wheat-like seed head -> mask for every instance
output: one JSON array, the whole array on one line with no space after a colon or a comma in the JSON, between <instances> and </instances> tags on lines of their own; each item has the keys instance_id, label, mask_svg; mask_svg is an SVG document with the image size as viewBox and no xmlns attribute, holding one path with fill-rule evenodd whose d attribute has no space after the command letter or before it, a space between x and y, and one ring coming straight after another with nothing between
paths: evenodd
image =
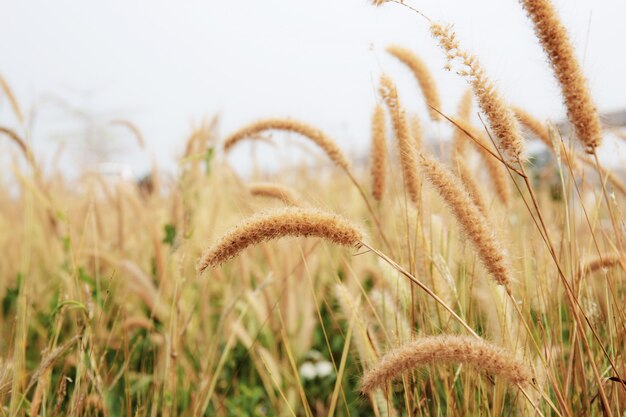
<instances>
[{"instance_id":1,"label":"wheat-like seed head","mask_svg":"<svg viewBox=\"0 0 626 417\"><path fill-rule=\"evenodd\" d=\"M269 118L256 121L245 126L228 136L224 142L224 150L228 151L237 143L246 138L253 138L266 131L271 130L278 130L287 131L299 134L311 140L323 150L324 150L331 160L344 170L348 171L350 165L347 158L332 139L323 132L315 127L297 120L277 118Z\"/></svg>"},{"instance_id":2,"label":"wheat-like seed head","mask_svg":"<svg viewBox=\"0 0 626 417\"><path fill-rule=\"evenodd\" d=\"M412 72L419 84L423 95L426 102L431 120L435 121L440 120L440 115L433 108L441 110L441 102L438 90L433 77L425 63L409 49L396 45L391 45L385 50L406 65Z\"/></svg>"},{"instance_id":3,"label":"wheat-like seed head","mask_svg":"<svg viewBox=\"0 0 626 417\"><path fill-rule=\"evenodd\" d=\"M458 172L458 176L465 187L472 200L476 206L484 216L487 216L488 210L478 183L477 183L473 174L469 167L465 162L463 158L457 158L454 163Z\"/></svg>"},{"instance_id":4,"label":"wheat-like seed head","mask_svg":"<svg viewBox=\"0 0 626 417\"><path fill-rule=\"evenodd\" d=\"M583 74L566 31L550 0L519 0L533 23L536 35L548 58L561 88L569 120L574 127L578 138L583 144L587 152L593 153L596 147L600 145L602 137L601 125L595 105L587 87L587 82Z\"/></svg>"},{"instance_id":5,"label":"wheat-like seed head","mask_svg":"<svg viewBox=\"0 0 626 417\"><path fill-rule=\"evenodd\" d=\"M523 155L523 141L515 117L494 85L488 78L476 56L472 55L461 49L455 34L450 27L435 23L431 25L431 33L438 41L441 47L445 51L449 63L459 62L462 68L458 73L463 76L469 81L482 112L486 115L489 126L493 132L502 151L509 160L516 161Z\"/></svg>"},{"instance_id":6,"label":"wheat-like seed head","mask_svg":"<svg viewBox=\"0 0 626 417\"><path fill-rule=\"evenodd\" d=\"M523 126L531 133L539 139L559 158L566 157L568 162L575 171L581 168L579 161L580 155L579 155L567 148L563 142L558 140L553 140L549 130L542 122L538 120L529 113L523 109L518 107L514 107L514 110L516 117Z\"/></svg>"},{"instance_id":7,"label":"wheat-like seed head","mask_svg":"<svg viewBox=\"0 0 626 417\"><path fill-rule=\"evenodd\" d=\"M579 268L579 275L581 276L594 273L601 269L606 269L614 267L618 265L622 262L622 258L618 255L603 255L602 257L598 257L591 259L582 262ZM624 266L622 267L626 273Z\"/></svg>"},{"instance_id":8,"label":"wheat-like seed head","mask_svg":"<svg viewBox=\"0 0 626 417\"><path fill-rule=\"evenodd\" d=\"M505 253L493 232L494 228L482 214L462 185L456 177L437 161L421 153L422 169L426 177L450 208L467 238L471 242L483 265L497 283L508 287L512 275Z\"/></svg>"},{"instance_id":9,"label":"wheat-like seed head","mask_svg":"<svg viewBox=\"0 0 626 417\"><path fill-rule=\"evenodd\" d=\"M414 147L415 145L416 150L420 150L423 145L423 134L421 125L419 117L416 115L412 115L410 119L410 132L413 139Z\"/></svg>"},{"instance_id":10,"label":"wheat-like seed head","mask_svg":"<svg viewBox=\"0 0 626 417\"><path fill-rule=\"evenodd\" d=\"M415 368L433 365L441 365L457 363L469 366L481 372L498 376L512 384L524 386L531 382L532 374L527 366L509 352L500 347L478 338L452 335L441 335L420 338L392 350L385 354L375 366L364 374L361 381L361 391L366 393L383 386L391 380Z\"/></svg>"},{"instance_id":11,"label":"wheat-like seed head","mask_svg":"<svg viewBox=\"0 0 626 417\"><path fill-rule=\"evenodd\" d=\"M551 139L548 130L543 124L529 113L523 109L519 107L513 107L514 114L518 120L528 131L534 135L550 148L553 148L552 140Z\"/></svg>"},{"instance_id":12,"label":"wheat-like seed head","mask_svg":"<svg viewBox=\"0 0 626 417\"><path fill-rule=\"evenodd\" d=\"M406 114L399 102L396 86L390 78L383 74L381 77L379 91L388 108L391 115L394 133L396 137L405 187L412 203L417 206L419 205L420 185L417 175L417 168L415 142L410 140L410 134Z\"/></svg>"},{"instance_id":13,"label":"wheat-like seed head","mask_svg":"<svg viewBox=\"0 0 626 417\"><path fill-rule=\"evenodd\" d=\"M344 218L334 214L315 209L294 208L290 207L259 214L250 218L229 231L200 257L197 266L198 273L203 273L206 269L215 267L235 257L246 248L270 240L290 236L306 237L313 236L319 237L336 244L347 246L358 246L363 239L364 235L357 227Z\"/></svg>"},{"instance_id":14,"label":"wheat-like seed head","mask_svg":"<svg viewBox=\"0 0 626 417\"><path fill-rule=\"evenodd\" d=\"M386 141L387 143L384 109L382 105L377 105L372 116L372 140L371 163L372 191L373 196L377 201L381 201L384 194L386 181L387 148Z\"/></svg>"},{"instance_id":15,"label":"wheat-like seed head","mask_svg":"<svg viewBox=\"0 0 626 417\"><path fill-rule=\"evenodd\" d=\"M301 200L294 190L288 187L280 184L267 182L251 183L248 188L250 192L253 196L259 196L277 199L288 205L298 207L303 205Z\"/></svg>"}]
</instances>

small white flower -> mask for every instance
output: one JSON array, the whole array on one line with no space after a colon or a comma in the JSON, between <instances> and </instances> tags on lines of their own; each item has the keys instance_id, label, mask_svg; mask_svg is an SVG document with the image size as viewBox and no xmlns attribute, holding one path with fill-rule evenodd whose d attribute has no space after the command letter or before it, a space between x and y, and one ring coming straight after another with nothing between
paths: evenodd
<instances>
[{"instance_id":1,"label":"small white flower","mask_svg":"<svg viewBox=\"0 0 626 417\"><path fill-rule=\"evenodd\" d=\"M321 361L323 362L318 362L315 366L317 374L318 377L322 378L330 375L333 373L334 369L331 363L327 361Z\"/></svg>"},{"instance_id":2,"label":"small white flower","mask_svg":"<svg viewBox=\"0 0 626 417\"><path fill-rule=\"evenodd\" d=\"M317 370L315 365L310 362L306 362L301 365L301 366L299 370L301 375L303 379L310 380L315 378L317 374Z\"/></svg>"}]
</instances>

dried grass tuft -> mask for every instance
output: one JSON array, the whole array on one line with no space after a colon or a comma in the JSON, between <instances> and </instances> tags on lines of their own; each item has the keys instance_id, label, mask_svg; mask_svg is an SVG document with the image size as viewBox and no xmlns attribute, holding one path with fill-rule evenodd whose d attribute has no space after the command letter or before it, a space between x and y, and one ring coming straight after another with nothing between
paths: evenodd
<instances>
[{"instance_id":1,"label":"dried grass tuft","mask_svg":"<svg viewBox=\"0 0 626 417\"><path fill-rule=\"evenodd\" d=\"M602 137L601 123L594 103L587 87L587 82L584 76L567 33L554 8L551 1L547 0L519 0L534 25L535 33L549 60L561 88L569 120L574 127L577 135L588 153L593 153L596 147L600 145Z\"/></svg>"},{"instance_id":2,"label":"dried grass tuft","mask_svg":"<svg viewBox=\"0 0 626 417\"><path fill-rule=\"evenodd\" d=\"M270 240L290 236L306 237L313 236L319 237L336 244L355 247L360 245L364 235L357 227L344 218L334 214L315 209L293 208L284 208L254 216L229 231L200 257L197 266L198 273L202 273L207 269L215 267L235 257L246 248Z\"/></svg>"},{"instance_id":3,"label":"dried grass tuft","mask_svg":"<svg viewBox=\"0 0 626 417\"><path fill-rule=\"evenodd\" d=\"M269 118L256 121L241 128L227 137L224 143L224 150L227 151L239 142L247 138L254 138L266 131L273 130L278 130L291 132L299 134L311 140L323 150L324 150L331 160L344 170L349 171L349 164L348 159L333 140L323 132L315 127L297 120L277 118Z\"/></svg>"},{"instance_id":4,"label":"dried grass tuft","mask_svg":"<svg viewBox=\"0 0 626 417\"><path fill-rule=\"evenodd\" d=\"M531 382L532 374L529 368L509 352L500 347L477 338L451 335L440 335L420 338L392 350L385 354L375 366L365 373L361 381L361 391L366 393L383 386L391 380L415 368L433 365L441 365L457 363L469 366L481 372L498 376L512 384L524 386Z\"/></svg>"}]
</instances>

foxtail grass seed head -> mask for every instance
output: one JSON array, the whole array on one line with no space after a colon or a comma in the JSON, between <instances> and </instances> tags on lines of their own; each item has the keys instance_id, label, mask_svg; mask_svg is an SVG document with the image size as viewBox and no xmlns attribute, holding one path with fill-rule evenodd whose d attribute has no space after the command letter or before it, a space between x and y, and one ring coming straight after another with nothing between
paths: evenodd
<instances>
[{"instance_id":1,"label":"foxtail grass seed head","mask_svg":"<svg viewBox=\"0 0 626 417\"><path fill-rule=\"evenodd\" d=\"M499 377L515 385L525 386L531 382L532 374L529 367L509 352L500 347L477 338L465 336L445 335L418 338L385 354L377 364L365 373L361 381L361 391L367 393L416 368L422 368L434 365L462 364L481 372Z\"/></svg>"},{"instance_id":2,"label":"foxtail grass seed head","mask_svg":"<svg viewBox=\"0 0 626 417\"><path fill-rule=\"evenodd\" d=\"M417 174L417 168L415 142L411 140L406 114L399 102L396 86L388 75L381 75L379 91L391 115L393 128L398 148L403 175L404 185L411 202L416 206L419 206L420 190L420 183Z\"/></svg>"},{"instance_id":3,"label":"foxtail grass seed head","mask_svg":"<svg viewBox=\"0 0 626 417\"><path fill-rule=\"evenodd\" d=\"M298 207L303 205L299 197L293 190L286 186L280 184L267 182L260 182L258 183L254 183L249 185L248 189L253 196L259 196L277 199L288 205Z\"/></svg>"},{"instance_id":4,"label":"foxtail grass seed head","mask_svg":"<svg viewBox=\"0 0 626 417\"><path fill-rule=\"evenodd\" d=\"M519 0L533 23L536 35L549 60L561 88L568 117L575 129L577 135L588 153L593 153L600 144L602 137L601 125L597 110L587 86L587 81L583 74L566 30L550 0Z\"/></svg>"},{"instance_id":5,"label":"foxtail grass seed head","mask_svg":"<svg viewBox=\"0 0 626 417\"><path fill-rule=\"evenodd\" d=\"M276 118L269 118L256 121L245 126L228 136L224 142L224 150L227 152L235 145L242 140L248 138L255 138L265 131L274 130L284 131L296 133L305 137L311 140L323 150L333 162L343 169L348 171L350 166L348 159L334 141L323 132L315 127L297 120Z\"/></svg>"},{"instance_id":6,"label":"foxtail grass seed head","mask_svg":"<svg viewBox=\"0 0 626 417\"><path fill-rule=\"evenodd\" d=\"M397 45L391 45L385 50L403 63L411 70L420 87L428 108L428 110L431 120L435 121L440 120L440 115L433 108L441 110L441 102L438 90L434 78L425 63L416 55L408 49Z\"/></svg>"},{"instance_id":7,"label":"foxtail grass seed head","mask_svg":"<svg viewBox=\"0 0 626 417\"><path fill-rule=\"evenodd\" d=\"M371 162L372 192L374 199L378 201L382 200L384 194L386 182L387 148L386 128L385 123L385 113L382 105L377 105L372 116L372 139Z\"/></svg>"},{"instance_id":8,"label":"foxtail grass seed head","mask_svg":"<svg viewBox=\"0 0 626 417\"><path fill-rule=\"evenodd\" d=\"M624 262L624 265L626 265L626 261L622 261L622 256L614 254L616 255L605 255L584 261L581 265L579 269L579 274L582 278L582 276L592 274L600 270L607 269L620 265L620 262ZM623 270L626 272L626 269Z\"/></svg>"},{"instance_id":9,"label":"foxtail grass seed head","mask_svg":"<svg viewBox=\"0 0 626 417\"><path fill-rule=\"evenodd\" d=\"M457 178L440 163L424 154L421 154L422 169L426 177L448 206L453 213L462 230L475 249L484 267L490 274L497 284L508 287L512 276L505 252L493 233L494 227L487 221Z\"/></svg>"},{"instance_id":10,"label":"foxtail grass seed head","mask_svg":"<svg viewBox=\"0 0 626 417\"><path fill-rule=\"evenodd\" d=\"M413 139L414 147L418 150L422 149L423 143L423 134L421 124L419 119L417 115L412 115L410 119L410 132Z\"/></svg>"},{"instance_id":11,"label":"foxtail grass seed head","mask_svg":"<svg viewBox=\"0 0 626 417\"><path fill-rule=\"evenodd\" d=\"M464 186L471 197L473 202L483 215L487 216L488 210L481 191L479 186L469 166L465 162L463 158L457 158L454 163L456 167L459 177Z\"/></svg>"},{"instance_id":12,"label":"foxtail grass seed head","mask_svg":"<svg viewBox=\"0 0 626 417\"><path fill-rule=\"evenodd\" d=\"M329 213L314 209L294 208L283 208L254 216L229 231L201 256L197 265L197 269L200 274L209 268L213 268L237 256L246 248L270 240L289 236L296 237L302 237L317 236L335 244L354 247L358 246L363 239L363 233L354 225L346 219L335 214Z\"/></svg>"},{"instance_id":13,"label":"foxtail grass seed head","mask_svg":"<svg viewBox=\"0 0 626 417\"><path fill-rule=\"evenodd\" d=\"M531 133L539 139L550 148L554 147L550 138L548 129L544 126L542 122L538 120L529 113L523 109L519 107L512 107L516 117L523 127L527 129Z\"/></svg>"},{"instance_id":14,"label":"foxtail grass seed head","mask_svg":"<svg viewBox=\"0 0 626 417\"><path fill-rule=\"evenodd\" d=\"M455 34L450 27L436 23L431 25L431 33L435 37L446 54L450 66L456 61L460 66L459 74L469 81L480 108L487 118L488 123L503 154L511 161L517 161L523 155L523 140L513 113L507 105L494 85L488 78L477 57L462 50Z\"/></svg>"}]
</instances>

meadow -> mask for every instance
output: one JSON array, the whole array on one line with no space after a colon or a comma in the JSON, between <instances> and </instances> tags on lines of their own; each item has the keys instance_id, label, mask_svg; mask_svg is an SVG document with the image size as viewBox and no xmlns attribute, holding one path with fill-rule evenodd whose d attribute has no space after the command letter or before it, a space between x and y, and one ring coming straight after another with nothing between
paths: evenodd
<instances>
[{"instance_id":1,"label":"meadow","mask_svg":"<svg viewBox=\"0 0 626 417\"><path fill-rule=\"evenodd\" d=\"M4 124L0 113L0 145L14 156L0 179L0 300L0 416L560 416L623 416L626 409L626 272L624 206L626 195L623 170L603 166L596 153L606 134L565 29L549 0L520 0L520 13L527 13L562 93L561 99L571 127L566 131L509 102L451 26L416 15L416 24L429 24L432 35L453 71L469 85L454 114L444 114L431 66L406 45L389 45L385 56L399 61L416 76L415 90L399 91L390 75L380 74L377 106L372 109L370 151L366 163L356 163L322 127L287 117L260 118L222 136L217 118L203 122L189 134L175 174L161 173L157 163L142 181L114 180L89 169L70 179L59 168L44 170L29 142L29 125L9 83L0 77L0 100L19 123L14 128ZM260 144L273 152L291 142L311 145L316 159L312 165L284 160L271 176L253 170L244 176L227 159L232 149ZM429 110L427 119L408 113L402 103L418 94ZM452 135L427 142L422 132L427 123L451 127ZM146 147L140 129L127 119L111 121L133 134L139 147ZM533 142L541 143L541 152L532 154L525 149ZM407 7L378 0L372 7Z\"/></svg>"}]
</instances>

